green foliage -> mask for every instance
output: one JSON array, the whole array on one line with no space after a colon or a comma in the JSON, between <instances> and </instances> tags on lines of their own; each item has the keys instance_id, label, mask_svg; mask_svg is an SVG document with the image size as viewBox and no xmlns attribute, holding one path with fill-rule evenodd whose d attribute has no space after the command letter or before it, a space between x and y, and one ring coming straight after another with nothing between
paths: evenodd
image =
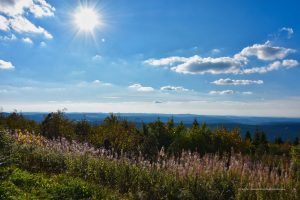
<instances>
[{"instance_id":1,"label":"green foliage","mask_svg":"<svg viewBox=\"0 0 300 200\"><path fill-rule=\"evenodd\" d=\"M299 182L300 180L300 145L296 145L298 146L294 146L292 149L292 154L293 168L295 177Z\"/></svg>"},{"instance_id":2,"label":"green foliage","mask_svg":"<svg viewBox=\"0 0 300 200\"><path fill-rule=\"evenodd\" d=\"M13 141L12 140L6 132L7 131L1 130L0 131L0 152L3 153L8 153L11 147Z\"/></svg>"},{"instance_id":3,"label":"green foliage","mask_svg":"<svg viewBox=\"0 0 300 200\"><path fill-rule=\"evenodd\" d=\"M0 185L0 199L66 199L118 199L123 197L117 192L104 187L99 187L95 184L89 183L79 178L71 177L66 174L60 174L50 175L43 173L30 173L19 168L12 167L14 168L7 168L1 169L2 179Z\"/></svg>"},{"instance_id":4,"label":"green foliage","mask_svg":"<svg viewBox=\"0 0 300 200\"><path fill-rule=\"evenodd\" d=\"M92 125L85 119L78 121L72 121L68 120L62 111L47 114L40 125L32 120L25 119L21 113L14 112L7 116L0 112L0 129L9 129L10 131L25 130L36 134L40 134L49 138L59 138L64 137L70 140L77 140L83 142L88 142L97 147L113 148L119 152L122 151L138 154L140 152L148 159L155 160L159 151L163 146L169 154L179 155L182 150L190 150L201 154L210 153L228 154L232 150L246 154L257 155L257 159L258 157L265 154L278 155L290 155L290 149L292 144L285 142L280 138L277 138L274 143L268 141L265 133L257 129L252 137L248 130L243 140L237 129L227 130L221 127L211 131L204 123L201 127L195 118L191 128L186 128L183 123L175 125L173 117L168 122L164 123L158 119L154 122L148 124L144 124L139 128L134 124L113 114L109 115L100 125ZM295 139L294 145L299 144L298 139Z\"/></svg>"},{"instance_id":5,"label":"green foliage","mask_svg":"<svg viewBox=\"0 0 300 200\"><path fill-rule=\"evenodd\" d=\"M37 133L40 131L39 126L35 121L26 119L22 114L23 113L19 113L16 111L5 117L3 113L0 113L0 129L2 126L2 130L4 128L14 129L27 130L31 132L35 132Z\"/></svg>"},{"instance_id":6,"label":"green foliage","mask_svg":"<svg viewBox=\"0 0 300 200\"><path fill-rule=\"evenodd\" d=\"M251 135L249 131L247 131L245 137L245 141L250 141L251 143L252 139Z\"/></svg>"},{"instance_id":7,"label":"green foliage","mask_svg":"<svg viewBox=\"0 0 300 200\"><path fill-rule=\"evenodd\" d=\"M58 152L53 151L49 151L45 149L41 148L36 148L30 145L15 145L12 150L13 154L11 156L15 161L18 166L22 166L25 169L33 171L38 171L40 170L50 172L61 172L65 171L67 158L62 154Z\"/></svg>"},{"instance_id":8,"label":"green foliage","mask_svg":"<svg viewBox=\"0 0 300 200\"><path fill-rule=\"evenodd\" d=\"M104 141L108 141L114 149L120 151L121 149L125 151L136 151L138 146L141 139L139 133L136 128L134 123L128 121L124 119L120 119L120 118L112 114L110 116L105 119L102 125L98 128L99 132L96 132L96 134L100 134L102 139L102 144L104 144Z\"/></svg>"},{"instance_id":9,"label":"green foliage","mask_svg":"<svg viewBox=\"0 0 300 200\"><path fill-rule=\"evenodd\" d=\"M158 149L160 149L163 147L168 148L171 143L172 137L171 133L169 132L170 130L170 126L167 127L163 122L161 122L159 118L156 121L149 124L148 123L149 129L149 134L150 134L154 135L157 139L158 145ZM172 129L171 130L172 132Z\"/></svg>"},{"instance_id":10,"label":"green foliage","mask_svg":"<svg viewBox=\"0 0 300 200\"><path fill-rule=\"evenodd\" d=\"M88 141L88 136L91 134L92 128L90 124L87 120L84 119L80 121L75 124L75 129L76 139L77 137L79 141L86 141L84 142Z\"/></svg>"},{"instance_id":11,"label":"green foliage","mask_svg":"<svg viewBox=\"0 0 300 200\"><path fill-rule=\"evenodd\" d=\"M74 127L71 121L70 121L65 117L63 112L59 111L56 111L58 112L48 114L45 118L41 124L41 128L42 134L43 135L49 138L53 138L66 137L67 139L71 139L74 138Z\"/></svg>"},{"instance_id":12,"label":"green foliage","mask_svg":"<svg viewBox=\"0 0 300 200\"><path fill-rule=\"evenodd\" d=\"M6 147L9 148L10 156L14 158L14 162L9 166L0 168L0 199L116 199L120 199L124 198L133 199L245 199L295 199L299 193L300 185L298 179L292 180L286 184L273 184L285 190L272 192L268 191L255 191L239 190L246 185L245 180L248 180L246 176L239 176L232 171L220 171L220 173L216 173L200 176L196 176L186 175L182 176L163 169L154 168L147 169L129 160L118 160L115 158L92 156L86 153L75 152L71 153L70 152L62 153L58 151L29 143L19 143L10 139L7 133L3 133L2 140ZM174 128L174 134L185 139L188 144L192 144L190 138L195 138L200 137L204 141L209 140L210 136L213 135L211 143L215 144L214 138L218 138L218 141L226 141L231 140L238 144L241 140L238 136L238 130L229 132L224 129L217 130L217 132L210 132L205 125L191 129L187 129L181 125ZM294 162L299 162L300 156L299 146L292 149ZM261 158L267 162L271 159L276 159L271 156L267 157L263 156ZM226 150L229 147L222 143L222 148ZM232 146L239 148L237 144ZM275 164L280 166L280 162Z\"/></svg>"}]
</instances>

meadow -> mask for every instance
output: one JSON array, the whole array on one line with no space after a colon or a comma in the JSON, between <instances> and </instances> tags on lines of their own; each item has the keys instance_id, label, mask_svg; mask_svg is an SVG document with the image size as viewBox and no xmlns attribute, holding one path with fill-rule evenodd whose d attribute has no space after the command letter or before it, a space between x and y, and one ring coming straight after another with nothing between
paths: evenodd
<instances>
[{"instance_id":1,"label":"meadow","mask_svg":"<svg viewBox=\"0 0 300 200\"><path fill-rule=\"evenodd\" d=\"M267 150L262 153L261 146L252 146L253 140L243 139L237 140L235 132L216 130L208 133L212 135L218 134L223 137L231 137L223 140L229 142L229 150L225 147L220 151L215 152L210 149L191 149L181 148L175 140L167 147L163 146L150 156L143 148L133 149L133 147L124 145L125 149L114 147L115 140L107 141L106 136L103 141L103 145L99 145L99 141L93 144L86 138L68 138L63 135L55 137L23 129L10 129L2 128L0 142L1 154L0 159L1 171L0 198L5 199L299 199L300 193L299 171L300 161L300 147L289 142L265 143ZM274 145L278 145L278 149L288 147L288 154L282 154L274 150ZM250 142L252 151L241 151L245 144ZM239 148L231 140L241 143ZM181 137L180 141L184 140L188 143L187 138ZM139 143L144 144L146 140L140 140ZM125 123L121 120L116 119L120 123ZM97 129L102 128L103 133L103 127L93 127ZM4 117L6 122L9 117ZM119 128L119 132L125 132ZM134 135L139 135L135 131Z\"/></svg>"}]
</instances>

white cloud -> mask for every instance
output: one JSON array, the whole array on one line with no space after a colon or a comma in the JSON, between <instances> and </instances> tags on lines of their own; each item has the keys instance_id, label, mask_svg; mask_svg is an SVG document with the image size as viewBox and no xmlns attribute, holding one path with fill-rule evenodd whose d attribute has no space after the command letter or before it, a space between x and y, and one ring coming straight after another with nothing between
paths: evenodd
<instances>
[{"instance_id":1,"label":"white cloud","mask_svg":"<svg viewBox=\"0 0 300 200\"><path fill-rule=\"evenodd\" d=\"M24 38L22 38L22 41L25 43L29 44L33 44L33 41L28 37Z\"/></svg>"},{"instance_id":2,"label":"white cloud","mask_svg":"<svg viewBox=\"0 0 300 200\"><path fill-rule=\"evenodd\" d=\"M214 49L213 49L210 51L214 54L217 54L221 52L221 50L216 48Z\"/></svg>"},{"instance_id":3,"label":"white cloud","mask_svg":"<svg viewBox=\"0 0 300 200\"><path fill-rule=\"evenodd\" d=\"M55 8L48 3L44 0L1 0L0 3L1 12L11 17L13 17L19 15L23 15L29 12L34 15L34 16L39 18L42 17L53 16L54 14Z\"/></svg>"},{"instance_id":4,"label":"white cloud","mask_svg":"<svg viewBox=\"0 0 300 200\"><path fill-rule=\"evenodd\" d=\"M131 89L141 92L153 92L154 90L154 88L148 86L144 86L138 83L132 85L131 86L130 84L129 89Z\"/></svg>"},{"instance_id":5,"label":"white cloud","mask_svg":"<svg viewBox=\"0 0 300 200\"><path fill-rule=\"evenodd\" d=\"M228 95L237 94L250 95L254 93L250 91L238 92L240 91L226 90L217 91L213 90L214 91L210 91L209 94L212 95Z\"/></svg>"},{"instance_id":6,"label":"white cloud","mask_svg":"<svg viewBox=\"0 0 300 200\"><path fill-rule=\"evenodd\" d=\"M282 64L284 67L291 68L297 66L299 64L297 60L294 60L290 59L288 60L284 60L283 59Z\"/></svg>"},{"instance_id":7,"label":"white cloud","mask_svg":"<svg viewBox=\"0 0 300 200\"><path fill-rule=\"evenodd\" d=\"M114 84L105 82L99 80L95 80L91 82L82 81L77 84L77 87L96 87L107 86L111 86Z\"/></svg>"},{"instance_id":8,"label":"white cloud","mask_svg":"<svg viewBox=\"0 0 300 200\"><path fill-rule=\"evenodd\" d=\"M41 42L40 43L40 47L46 47L48 45L43 41Z\"/></svg>"},{"instance_id":9,"label":"white cloud","mask_svg":"<svg viewBox=\"0 0 300 200\"><path fill-rule=\"evenodd\" d=\"M170 65L168 66L176 65L170 68L172 70L178 73L191 74L202 74L209 73L213 74L230 73L235 73L235 74L239 73L242 63L240 60L229 57L222 57L216 58L208 57L204 58L197 55L190 57L170 57L159 59L151 59L144 61L144 63L155 66L163 66Z\"/></svg>"},{"instance_id":10,"label":"white cloud","mask_svg":"<svg viewBox=\"0 0 300 200\"><path fill-rule=\"evenodd\" d=\"M10 29L9 26L9 22L4 16L0 15L0 30L4 31L8 31Z\"/></svg>"},{"instance_id":11,"label":"white cloud","mask_svg":"<svg viewBox=\"0 0 300 200\"><path fill-rule=\"evenodd\" d=\"M101 56L97 54L91 58L93 59L91 60L96 61L101 61L102 60L102 56Z\"/></svg>"},{"instance_id":12,"label":"white cloud","mask_svg":"<svg viewBox=\"0 0 300 200\"><path fill-rule=\"evenodd\" d=\"M34 14L35 17L39 18L47 16L54 16L54 14L55 8L53 7L48 3L44 0L35 0L33 4L32 4L30 8L30 12Z\"/></svg>"},{"instance_id":13,"label":"white cloud","mask_svg":"<svg viewBox=\"0 0 300 200\"><path fill-rule=\"evenodd\" d=\"M48 39L52 39L53 37L48 31L41 27L37 26L27 19L28 13L31 13L35 17L40 18L45 17L54 16L55 8L48 3L44 0L0 0L0 12L7 16L9 18L6 18L0 15L0 29L5 31L9 31L11 29L19 33L23 33L40 34L44 35L44 37Z\"/></svg>"},{"instance_id":14,"label":"white cloud","mask_svg":"<svg viewBox=\"0 0 300 200\"><path fill-rule=\"evenodd\" d=\"M11 62L6 61L2 60L0 60L0 69L3 70L7 70L14 69L14 67Z\"/></svg>"},{"instance_id":15,"label":"white cloud","mask_svg":"<svg viewBox=\"0 0 300 200\"><path fill-rule=\"evenodd\" d=\"M104 82L99 80L95 80L94 79L93 84L105 86L112 86L112 84L110 83Z\"/></svg>"},{"instance_id":16,"label":"white cloud","mask_svg":"<svg viewBox=\"0 0 300 200\"><path fill-rule=\"evenodd\" d=\"M228 78L224 79L222 79L216 80L210 83L217 85L244 85L257 84L261 84L265 83L261 80L236 80Z\"/></svg>"},{"instance_id":17,"label":"white cloud","mask_svg":"<svg viewBox=\"0 0 300 200\"><path fill-rule=\"evenodd\" d=\"M235 91L231 90L224 90L220 91L210 91L209 94L216 95L230 95L235 93Z\"/></svg>"},{"instance_id":18,"label":"white cloud","mask_svg":"<svg viewBox=\"0 0 300 200\"><path fill-rule=\"evenodd\" d=\"M293 29L288 27L284 27L280 29L280 32L284 31L287 32L287 37L290 38L291 38L294 33Z\"/></svg>"},{"instance_id":19,"label":"white cloud","mask_svg":"<svg viewBox=\"0 0 300 200\"><path fill-rule=\"evenodd\" d=\"M21 16L17 16L17 17L12 18L9 20L11 28L15 30L16 32L23 33L27 33L40 34L44 35L44 37L48 39L52 39L53 37L50 33L43 28L39 26L38 27L36 26L31 22L27 19Z\"/></svg>"},{"instance_id":20,"label":"white cloud","mask_svg":"<svg viewBox=\"0 0 300 200\"><path fill-rule=\"evenodd\" d=\"M168 85L170 86L164 86L159 89L162 91L169 91L184 92L188 91L190 90L180 86L175 87L177 86L172 86Z\"/></svg>"},{"instance_id":21,"label":"white cloud","mask_svg":"<svg viewBox=\"0 0 300 200\"><path fill-rule=\"evenodd\" d=\"M240 73L246 74L261 73L266 73L271 71L278 70L282 68L285 69L283 68L287 69L295 67L299 64L298 61L294 60L285 60L281 61L276 61L266 66L261 67L257 67L245 69Z\"/></svg>"},{"instance_id":22,"label":"white cloud","mask_svg":"<svg viewBox=\"0 0 300 200\"><path fill-rule=\"evenodd\" d=\"M296 51L293 49L286 48L282 47L272 46L271 42L269 41L265 42L267 43L261 44L255 44L252 46L247 47L245 48L239 53L234 56L237 59L246 59L249 57L254 56L261 60L270 61L278 59L284 59L288 54L293 53Z\"/></svg>"},{"instance_id":23,"label":"white cloud","mask_svg":"<svg viewBox=\"0 0 300 200\"><path fill-rule=\"evenodd\" d=\"M191 74L203 74L208 73L212 74L233 73L235 74L238 73L242 65L242 63L234 58L228 57L210 58L212 57L203 58L199 56L193 56L188 59L185 63L183 63L171 68L171 70L172 70L178 73Z\"/></svg>"},{"instance_id":24,"label":"white cloud","mask_svg":"<svg viewBox=\"0 0 300 200\"><path fill-rule=\"evenodd\" d=\"M190 59L185 57L184 57L172 56L174 57L170 57L159 59L149 59L143 62L146 64L153 65L151 66L155 66L170 65L171 66L176 63L181 63L186 62Z\"/></svg>"},{"instance_id":25,"label":"white cloud","mask_svg":"<svg viewBox=\"0 0 300 200\"><path fill-rule=\"evenodd\" d=\"M242 94L247 95L252 95L254 93L250 91L244 91L246 92L242 92Z\"/></svg>"},{"instance_id":26,"label":"white cloud","mask_svg":"<svg viewBox=\"0 0 300 200\"><path fill-rule=\"evenodd\" d=\"M17 40L17 37L13 34L9 35L11 36L0 36L0 40L7 41L12 41Z\"/></svg>"},{"instance_id":27,"label":"white cloud","mask_svg":"<svg viewBox=\"0 0 300 200\"><path fill-rule=\"evenodd\" d=\"M274 46L268 40L265 44L255 44L249 47L244 48L242 51L236 54L232 57L218 57L214 58L210 57L202 57L197 55L190 57L183 57L173 56L164 58L156 59L152 58L144 61L144 63L149 65L156 66L163 66L168 68L178 73L189 74L234 74L257 73L264 73L275 69L272 62L268 69L262 68L255 68L247 69L246 67L249 63L249 57L254 56L258 59L264 61L282 60L289 54L295 52L295 50L287 48ZM287 68L288 65L293 67L299 64L296 60L288 60L289 62L285 61L282 61L282 65ZM275 61L280 63L281 61Z\"/></svg>"}]
</instances>

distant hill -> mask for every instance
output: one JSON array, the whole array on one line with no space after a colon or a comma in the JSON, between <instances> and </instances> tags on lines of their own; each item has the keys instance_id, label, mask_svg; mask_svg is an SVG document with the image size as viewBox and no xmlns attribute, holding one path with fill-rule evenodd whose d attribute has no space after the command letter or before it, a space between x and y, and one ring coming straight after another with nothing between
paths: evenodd
<instances>
[{"instance_id":1,"label":"distant hill","mask_svg":"<svg viewBox=\"0 0 300 200\"><path fill-rule=\"evenodd\" d=\"M158 114L136 113L114 113L117 115L130 121L136 123L138 127L143 122L147 123L152 122L158 119L164 122L168 121L172 116L176 124L182 122L186 125L190 127L195 118L201 124L205 122L210 128L216 128L221 126L228 129L239 128L243 136L248 130L253 134L256 129L262 130L267 134L268 138L272 140L276 137L281 137L285 140L294 140L295 136L300 138L300 118L291 118L269 117L258 117L236 116L215 116L203 115L181 114ZM78 120L85 119L89 121L94 124L102 123L105 118L110 115L108 113L66 113L66 116L71 120ZM48 113L26 112L22 114L27 118L40 122L41 122Z\"/></svg>"}]
</instances>

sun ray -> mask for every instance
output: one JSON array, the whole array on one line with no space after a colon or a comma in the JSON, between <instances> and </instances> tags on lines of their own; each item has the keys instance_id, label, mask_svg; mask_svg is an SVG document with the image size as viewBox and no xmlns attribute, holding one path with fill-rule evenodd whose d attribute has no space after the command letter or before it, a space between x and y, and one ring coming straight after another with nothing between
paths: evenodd
<instances>
[{"instance_id":1,"label":"sun ray","mask_svg":"<svg viewBox=\"0 0 300 200\"><path fill-rule=\"evenodd\" d=\"M86 7L82 7L75 13L74 18L75 22L78 28L82 31L88 32L92 32L97 26L100 22L98 21L100 20L98 15L92 8Z\"/></svg>"},{"instance_id":2,"label":"sun ray","mask_svg":"<svg viewBox=\"0 0 300 200\"><path fill-rule=\"evenodd\" d=\"M73 21L75 25L77 28L78 32L83 33L89 33L93 35L94 35L95 30L97 29L103 24L100 13L92 6L84 5L80 5L73 14Z\"/></svg>"}]
</instances>

